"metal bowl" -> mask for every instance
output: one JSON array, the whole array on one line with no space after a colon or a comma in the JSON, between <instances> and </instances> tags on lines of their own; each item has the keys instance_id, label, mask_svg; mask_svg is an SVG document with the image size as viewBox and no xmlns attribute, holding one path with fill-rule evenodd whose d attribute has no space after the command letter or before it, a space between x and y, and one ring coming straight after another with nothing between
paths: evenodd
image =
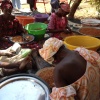
<instances>
[{"instance_id":1,"label":"metal bowl","mask_svg":"<svg viewBox=\"0 0 100 100\"><path fill-rule=\"evenodd\" d=\"M100 25L100 20L96 19L88 18L84 19L81 19L81 22L83 26L87 26L90 27L88 26L95 27Z\"/></svg>"},{"instance_id":2,"label":"metal bowl","mask_svg":"<svg viewBox=\"0 0 100 100\"><path fill-rule=\"evenodd\" d=\"M18 42L19 44L26 44L32 42L34 40L34 36L32 35L27 34L27 35L24 35L24 37L26 37L28 36L31 37L31 40L28 41L25 41L25 42ZM15 43L15 41L13 41L13 37L9 37L9 41ZM17 42L17 41L16 42Z\"/></svg>"},{"instance_id":3,"label":"metal bowl","mask_svg":"<svg viewBox=\"0 0 100 100\"><path fill-rule=\"evenodd\" d=\"M100 34L93 35L93 31L90 31L92 32L88 34L88 32L85 33L85 31L83 32L81 32L81 29L91 29L89 28L94 29L95 29L99 31L100 31L100 28L98 27L82 27L76 31L78 32L78 33L82 35L86 35L94 37L100 38Z\"/></svg>"},{"instance_id":4,"label":"metal bowl","mask_svg":"<svg viewBox=\"0 0 100 100\"><path fill-rule=\"evenodd\" d=\"M49 88L46 84L46 83L36 76L35 75L23 74L16 74L0 80L0 100L50 100L49 97Z\"/></svg>"}]
</instances>

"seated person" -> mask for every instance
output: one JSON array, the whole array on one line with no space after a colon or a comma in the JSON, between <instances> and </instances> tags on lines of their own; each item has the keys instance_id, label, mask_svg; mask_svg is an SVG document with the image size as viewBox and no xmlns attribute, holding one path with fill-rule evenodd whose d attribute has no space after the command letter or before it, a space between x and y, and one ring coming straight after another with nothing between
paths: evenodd
<instances>
[{"instance_id":1,"label":"seated person","mask_svg":"<svg viewBox=\"0 0 100 100\"><path fill-rule=\"evenodd\" d=\"M90 50L88 50L82 47L79 47L74 50L70 50L64 46L62 41L56 38L48 38L50 39L46 40L43 46L44 47L40 49L39 52L42 58L46 61L50 63L52 63L55 57L57 61L58 59L59 61L59 62L56 66L55 64L54 77L55 86L52 90L52 92L50 95L50 100L99 100L100 98L100 56L97 52Z\"/></svg>"},{"instance_id":2,"label":"seated person","mask_svg":"<svg viewBox=\"0 0 100 100\"><path fill-rule=\"evenodd\" d=\"M11 14L13 9L13 6L11 2L6 0L4 1L2 1L1 5L1 9L3 13L4 14L0 15L0 37L9 36L21 35L21 33L24 33L24 30L22 26L19 22L16 18L14 18L16 17Z\"/></svg>"},{"instance_id":3,"label":"seated person","mask_svg":"<svg viewBox=\"0 0 100 100\"><path fill-rule=\"evenodd\" d=\"M14 61L10 63L11 62L4 60L6 61L1 61L0 59L0 77L2 77L8 75L19 73L23 72L27 72L25 71L28 70L32 67L30 66L31 67L28 66L27 68L28 63L29 65L31 60L30 57L30 55L28 55L25 59L17 61ZM14 55L16 54L6 49L4 50L0 50L0 56L7 56L10 60L10 57L16 56Z\"/></svg>"},{"instance_id":4,"label":"seated person","mask_svg":"<svg viewBox=\"0 0 100 100\"><path fill-rule=\"evenodd\" d=\"M19 62L19 64L18 63L15 64L15 63L9 64L8 62L2 62L0 61L0 68L6 68L9 69L9 68L15 68L15 66L18 66L21 62ZM9 57L13 56L14 54L10 52L8 50L0 50L0 56L8 56ZM17 65L16 65L17 64Z\"/></svg>"},{"instance_id":5,"label":"seated person","mask_svg":"<svg viewBox=\"0 0 100 100\"><path fill-rule=\"evenodd\" d=\"M68 21L66 15L68 15L70 11L70 6L68 4L62 3L60 4L60 8L59 8L54 12L56 13L52 13L50 17L50 20L48 24L48 31L47 32L51 33L55 33L52 35L56 36L55 35L63 32L66 33L72 33L69 27L68 26Z\"/></svg>"}]
</instances>

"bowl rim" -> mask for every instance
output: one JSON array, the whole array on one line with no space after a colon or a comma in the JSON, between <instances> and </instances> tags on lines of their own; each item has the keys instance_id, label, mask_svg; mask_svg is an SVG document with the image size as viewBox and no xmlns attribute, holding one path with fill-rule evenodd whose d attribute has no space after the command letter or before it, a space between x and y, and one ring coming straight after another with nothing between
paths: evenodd
<instances>
[{"instance_id":1,"label":"bowl rim","mask_svg":"<svg viewBox=\"0 0 100 100\"><path fill-rule=\"evenodd\" d=\"M100 20L92 18L83 18L85 19L81 19L81 23L92 24L100 24Z\"/></svg>"},{"instance_id":2,"label":"bowl rim","mask_svg":"<svg viewBox=\"0 0 100 100\"><path fill-rule=\"evenodd\" d=\"M80 32L81 29L84 28L91 28L100 29L99 27L82 27L77 30L79 34L86 36L91 36L92 37L99 38L100 36L100 35L98 36L88 35Z\"/></svg>"},{"instance_id":3,"label":"bowl rim","mask_svg":"<svg viewBox=\"0 0 100 100\"><path fill-rule=\"evenodd\" d=\"M26 31L28 29L26 28L28 25L35 24L44 24L46 27L46 28L42 28L41 30L48 29L47 28L47 24L40 22L33 22L35 23L30 23L26 25L25 26ZM39 30L34 30L35 31L41 31ZM29 31L33 31L33 30L29 30Z\"/></svg>"},{"instance_id":4,"label":"bowl rim","mask_svg":"<svg viewBox=\"0 0 100 100\"><path fill-rule=\"evenodd\" d=\"M20 15L18 16L14 16L16 17L25 18L23 17L28 18L35 18L31 16L28 16Z\"/></svg>"},{"instance_id":5,"label":"bowl rim","mask_svg":"<svg viewBox=\"0 0 100 100\"><path fill-rule=\"evenodd\" d=\"M37 14L33 17L37 18L41 18L39 19L44 18L48 18L49 16L50 15L43 13L39 13L41 14ZM46 16L42 16L43 15L47 15ZM40 15L41 15L41 16L37 16Z\"/></svg>"},{"instance_id":6,"label":"bowl rim","mask_svg":"<svg viewBox=\"0 0 100 100\"><path fill-rule=\"evenodd\" d=\"M19 80L23 80L30 81L34 80L36 82L44 89L46 97L45 95L45 99L48 100L49 100L49 96L47 95L49 95L51 91L49 85L42 79L36 75L32 73L31 74L21 73L19 74L15 74L2 78L0 81L2 87L6 86L6 85L15 81L15 82ZM6 83L6 84L5 85L5 83Z\"/></svg>"},{"instance_id":7,"label":"bowl rim","mask_svg":"<svg viewBox=\"0 0 100 100\"><path fill-rule=\"evenodd\" d=\"M26 44L31 42L34 41L35 37L33 35L29 34L25 34L25 36L31 36L33 39L27 42L17 42L20 44ZM12 40L13 37L9 37L9 41L13 43L16 43L13 41ZM16 36L20 36L22 35L18 35Z\"/></svg>"},{"instance_id":8,"label":"bowl rim","mask_svg":"<svg viewBox=\"0 0 100 100\"><path fill-rule=\"evenodd\" d=\"M65 41L68 39L76 37L87 37L92 38L98 41L98 44L92 46L86 47L84 48L90 49L95 48L100 46L100 40L94 37L90 36L82 36L78 35L76 36L70 36L65 38L64 41L65 46L66 45L73 46L73 48L83 47L85 46L75 46L68 43Z\"/></svg>"}]
</instances>

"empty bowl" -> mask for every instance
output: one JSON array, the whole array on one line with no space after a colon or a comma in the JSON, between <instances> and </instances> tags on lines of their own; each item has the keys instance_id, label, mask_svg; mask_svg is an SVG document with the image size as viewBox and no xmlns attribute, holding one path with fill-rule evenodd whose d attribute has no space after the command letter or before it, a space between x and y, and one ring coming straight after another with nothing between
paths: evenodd
<instances>
[{"instance_id":1,"label":"empty bowl","mask_svg":"<svg viewBox=\"0 0 100 100\"><path fill-rule=\"evenodd\" d=\"M96 51L100 46L100 40L96 38L89 36L80 36L76 35L78 36L70 36L65 38L64 42L65 46L71 50L73 50L77 48L78 47L86 47L84 48Z\"/></svg>"}]
</instances>

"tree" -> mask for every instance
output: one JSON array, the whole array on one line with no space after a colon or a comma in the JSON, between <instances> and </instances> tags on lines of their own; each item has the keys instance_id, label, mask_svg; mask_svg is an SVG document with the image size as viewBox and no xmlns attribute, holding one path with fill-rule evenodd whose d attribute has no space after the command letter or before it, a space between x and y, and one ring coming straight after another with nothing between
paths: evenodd
<instances>
[{"instance_id":1,"label":"tree","mask_svg":"<svg viewBox=\"0 0 100 100\"><path fill-rule=\"evenodd\" d=\"M98 16L100 19L100 0L90 0L90 4L94 6L98 12Z\"/></svg>"},{"instance_id":2,"label":"tree","mask_svg":"<svg viewBox=\"0 0 100 100\"><path fill-rule=\"evenodd\" d=\"M75 0L71 8L71 10L68 16L68 19L74 19L74 15L76 11L82 0ZM71 3L71 2L70 1L70 3Z\"/></svg>"}]
</instances>

